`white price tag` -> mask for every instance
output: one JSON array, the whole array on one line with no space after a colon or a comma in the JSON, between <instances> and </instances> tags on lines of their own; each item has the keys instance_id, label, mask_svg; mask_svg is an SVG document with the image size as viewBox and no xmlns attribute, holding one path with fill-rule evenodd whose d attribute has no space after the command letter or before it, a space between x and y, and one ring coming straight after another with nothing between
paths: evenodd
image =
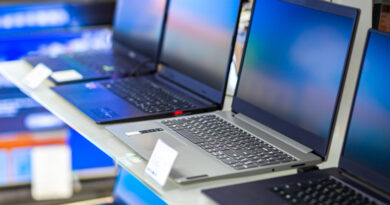
<instances>
[{"instance_id":1,"label":"white price tag","mask_svg":"<svg viewBox=\"0 0 390 205\"><path fill-rule=\"evenodd\" d=\"M178 154L179 153L161 140L159 139L157 142L153 151L150 159L145 170L145 173L154 179L160 186L164 186Z\"/></svg>"},{"instance_id":2,"label":"white price tag","mask_svg":"<svg viewBox=\"0 0 390 205\"><path fill-rule=\"evenodd\" d=\"M23 80L23 83L27 85L29 88L34 89L36 88L52 74L52 70L45 65L40 63L36 66L35 66L33 70L29 72Z\"/></svg>"},{"instance_id":3,"label":"white price tag","mask_svg":"<svg viewBox=\"0 0 390 205\"><path fill-rule=\"evenodd\" d=\"M57 71L52 73L51 77L58 82L62 82L78 80L82 79L83 77L80 73L75 70L65 70L63 71Z\"/></svg>"},{"instance_id":4,"label":"white price tag","mask_svg":"<svg viewBox=\"0 0 390 205\"><path fill-rule=\"evenodd\" d=\"M59 145L55 146L46 146L36 147L32 149L31 157L32 167L32 180L31 184L32 188L32 197L36 200L44 200L66 198L70 198L73 193L73 187L71 165L71 152L69 147L65 145Z\"/></svg>"}]
</instances>

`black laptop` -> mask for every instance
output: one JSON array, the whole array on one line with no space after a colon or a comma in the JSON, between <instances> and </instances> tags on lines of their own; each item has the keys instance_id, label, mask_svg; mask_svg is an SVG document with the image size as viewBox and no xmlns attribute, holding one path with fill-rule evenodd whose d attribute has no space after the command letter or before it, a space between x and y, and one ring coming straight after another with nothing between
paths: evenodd
<instances>
[{"instance_id":1,"label":"black laptop","mask_svg":"<svg viewBox=\"0 0 390 205\"><path fill-rule=\"evenodd\" d=\"M125 120L137 120L180 115L213 110L222 108L229 70L241 4L239 0L219 0L215 1L199 0L189 0L185 1L171 1L168 10L166 26L158 71L154 74L135 77L109 79L109 80L70 84L53 87L52 89L95 121L101 123ZM224 9L215 9L222 6Z\"/></svg>"},{"instance_id":2,"label":"black laptop","mask_svg":"<svg viewBox=\"0 0 390 205\"><path fill-rule=\"evenodd\" d=\"M388 89L390 85L388 78L390 74L390 62L388 58L390 51L390 34L370 30L367 40L365 54L360 73L360 79L355 94L354 105L352 109L343 149L338 168L332 168L319 171L310 171L290 176L211 189L202 191L208 196L220 204L390 204L390 94Z\"/></svg>"},{"instance_id":3,"label":"black laptop","mask_svg":"<svg viewBox=\"0 0 390 205\"><path fill-rule=\"evenodd\" d=\"M117 0L113 28L113 48L106 50L93 50L85 52L69 53L56 56L48 56L28 57L24 59L33 66L42 63L51 69L56 75L51 76L51 80L58 84L109 78L114 77L130 75L137 72L138 66L144 64L148 67L148 71L155 71L158 56L163 32L163 28L167 5L168 0Z\"/></svg>"}]
</instances>

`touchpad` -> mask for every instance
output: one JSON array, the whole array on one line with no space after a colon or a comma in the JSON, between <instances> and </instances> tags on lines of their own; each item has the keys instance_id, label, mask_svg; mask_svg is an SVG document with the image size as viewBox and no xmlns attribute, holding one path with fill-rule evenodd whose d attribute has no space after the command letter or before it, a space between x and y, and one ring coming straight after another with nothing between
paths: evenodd
<instances>
[{"instance_id":1,"label":"touchpad","mask_svg":"<svg viewBox=\"0 0 390 205\"><path fill-rule=\"evenodd\" d=\"M130 140L131 142L131 147L139 154L145 159L149 159L157 142L159 138L171 147L176 150L180 147L185 146L185 144L175 139L167 133L165 132L160 132L158 133L142 134L130 136L129 142Z\"/></svg>"}]
</instances>

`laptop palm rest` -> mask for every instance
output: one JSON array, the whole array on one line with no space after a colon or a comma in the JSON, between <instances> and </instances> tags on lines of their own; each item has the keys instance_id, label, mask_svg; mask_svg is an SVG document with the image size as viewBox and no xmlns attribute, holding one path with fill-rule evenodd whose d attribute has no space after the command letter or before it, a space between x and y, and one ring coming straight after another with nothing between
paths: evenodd
<instances>
[{"instance_id":1,"label":"laptop palm rest","mask_svg":"<svg viewBox=\"0 0 390 205\"><path fill-rule=\"evenodd\" d=\"M135 151L143 158L149 160L153 151L158 139L160 139L178 152L178 156L175 162L172 170L170 174L170 177L179 183L190 181L197 179L206 178L213 175L217 174L222 171L226 171L226 167L223 165L216 165L216 161L211 159L206 155L200 153L186 143L172 136L169 132L165 131L158 131L160 132L155 132L143 134L135 134L130 136L122 137L120 138L123 140ZM213 165L216 169L209 170L208 168Z\"/></svg>"},{"instance_id":2,"label":"laptop palm rest","mask_svg":"<svg viewBox=\"0 0 390 205\"><path fill-rule=\"evenodd\" d=\"M181 147L185 145L177 140L174 139L166 136L168 134L164 132L157 132L159 133L143 134L139 134L131 136L129 136L128 141L131 146L139 155L145 159L149 160L153 151L158 139L160 139L170 146L176 150Z\"/></svg>"}]
</instances>

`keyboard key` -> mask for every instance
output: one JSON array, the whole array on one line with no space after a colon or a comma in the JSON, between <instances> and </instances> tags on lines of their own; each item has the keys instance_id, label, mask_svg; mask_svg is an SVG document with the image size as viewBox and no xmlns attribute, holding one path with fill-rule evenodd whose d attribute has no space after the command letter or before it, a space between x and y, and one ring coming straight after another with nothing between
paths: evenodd
<instances>
[{"instance_id":1,"label":"keyboard key","mask_svg":"<svg viewBox=\"0 0 390 205\"><path fill-rule=\"evenodd\" d=\"M190 132L186 130L177 130L179 131L175 131L178 133L189 140L195 144L197 144L205 141L203 139L198 137L194 135Z\"/></svg>"},{"instance_id":2,"label":"keyboard key","mask_svg":"<svg viewBox=\"0 0 390 205\"><path fill-rule=\"evenodd\" d=\"M229 164L227 165L234 164L236 162L238 162L234 159L229 157L227 158L221 159L224 163Z\"/></svg>"},{"instance_id":3,"label":"keyboard key","mask_svg":"<svg viewBox=\"0 0 390 205\"><path fill-rule=\"evenodd\" d=\"M245 164L242 166L246 169L258 167L257 166L255 163L251 163L249 164Z\"/></svg>"}]
</instances>

